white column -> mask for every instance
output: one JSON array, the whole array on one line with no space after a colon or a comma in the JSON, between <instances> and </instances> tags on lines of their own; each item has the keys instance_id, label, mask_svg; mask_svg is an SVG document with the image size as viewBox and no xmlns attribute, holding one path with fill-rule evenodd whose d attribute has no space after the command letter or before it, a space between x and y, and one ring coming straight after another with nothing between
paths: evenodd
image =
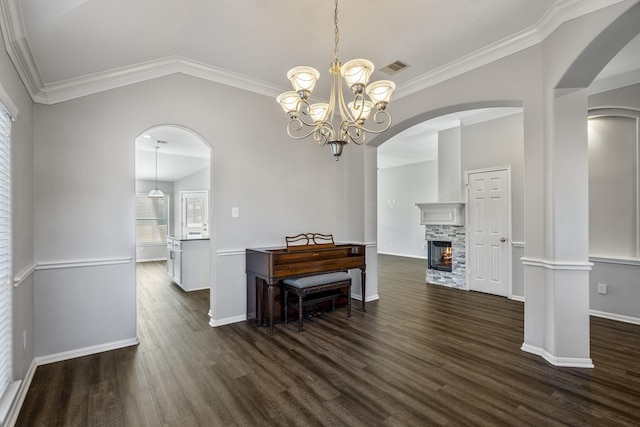
<instances>
[{"instance_id":1,"label":"white column","mask_svg":"<svg viewBox=\"0 0 640 427\"><path fill-rule=\"evenodd\" d=\"M525 340L521 349L541 356L554 365L580 367L594 367L590 358L589 339L589 272L591 268L588 258L588 157L587 134L587 95L585 89L557 90L546 106L544 143L541 170L543 183L543 222L531 221L542 225L543 235L542 246L533 251L525 252ZM526 231L536 233L529 223Z\"/></svg>"}]
</instances>

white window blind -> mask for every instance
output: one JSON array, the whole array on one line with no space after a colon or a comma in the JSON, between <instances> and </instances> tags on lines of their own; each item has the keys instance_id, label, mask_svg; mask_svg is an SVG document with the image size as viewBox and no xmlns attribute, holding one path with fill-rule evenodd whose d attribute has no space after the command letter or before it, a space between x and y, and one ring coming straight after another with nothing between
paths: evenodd
<instances>
[{"instance_id":1,"label":"white window blind","mask_svg":"<svg viewBox=\"0 0 640 427\"><path fill-rule=\"evenodd\" d=\"M138 244L143 243L166 243L166 237L169 232L169 197L167 196L160 198L149 197L145 195L136 195L136 241Z\"/></svg>"},{"instance_id":2,"label":"white window blind","mask_svg":"<svg viewBox=\"0 0 640 427\"><path fill-rule=\"evenodd\" d=\"M11 163L10 141L11 119L2 105L0 105L0 396L2 396L13 379L12 354L12 312L11 247Z\"/></svg>"}]
</instances>

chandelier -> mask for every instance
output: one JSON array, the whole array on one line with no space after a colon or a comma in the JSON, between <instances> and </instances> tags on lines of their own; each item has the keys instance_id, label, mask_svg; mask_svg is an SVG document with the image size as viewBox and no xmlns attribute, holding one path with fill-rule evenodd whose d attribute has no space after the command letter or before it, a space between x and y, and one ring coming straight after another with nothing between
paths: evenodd
<instances>
[{"instance_id":1,"label":"chandelier","mask_svg":"<svg viewBox=\"0 0 640 427\"><path fill-rule=\"evenodd\" d=\"M277 100L290 118L287 128L288 135L295 139L302 139L313 135L314 140L322 146L329 145L336 162L342 153L343 146L349 142L360 145L364 143L368 132L376 134L386 131L391 125L391 117L386 109L396 84L385 79L369 84L369 79L374 70L374 64L366 59L353 59L342 65L338 59L339 30L338 25L338 0L335 0L334 22L335 26L334 60L329 69L331 76L331 91L328 103L309 103L309 99L320 75L316 69L306 66L295 67L286 74L294 89L278 95ZM347 104L344 97L342 79L354 94L353 100ZM371 120L367 121L373 112Z\"/></svg>"}]
</instances>

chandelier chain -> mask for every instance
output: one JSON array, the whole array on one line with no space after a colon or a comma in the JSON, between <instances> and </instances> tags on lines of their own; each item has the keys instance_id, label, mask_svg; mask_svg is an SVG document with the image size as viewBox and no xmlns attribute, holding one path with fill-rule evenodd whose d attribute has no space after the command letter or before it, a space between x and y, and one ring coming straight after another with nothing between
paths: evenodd
<instances>
[{"instance_id":1,"label":"chandelier chain","mask_svg":"<svg viewBox=\"0 0 640 427\"><path fill-rule=\"evenodd\" d=\"M334 22L335 26L335 31L334 52L334 63L338 64L338 46L339 38L338 17L338 0L335 0Z\"/></svg>"}]
</instances>

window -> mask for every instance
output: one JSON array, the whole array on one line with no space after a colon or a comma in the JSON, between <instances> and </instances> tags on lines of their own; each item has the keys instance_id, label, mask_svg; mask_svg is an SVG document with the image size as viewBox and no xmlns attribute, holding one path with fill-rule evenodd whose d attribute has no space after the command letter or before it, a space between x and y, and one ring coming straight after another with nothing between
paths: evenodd
<instances>
[{"instance_id":1,"label":"window","mask_svg":"<svg viewBox=\"0 0 640 427\"><path fill-rule=\"evenodd\" d=\"M161 198L148 197L147 195L136 195L136 244L155 244L157 243L166 244L166 238L169 233L169 212L170 198L168 195Z\"/></svg>"},{"instance_id":2,"label":"window","mask_svg":"<svg viewBox=\"0 0 640 427\"><path fill-rule=\"evenodd\" d=\"M0 394L3 398L0 402L0 424L3 420L6 409L7 398L5 394L9 386L13 382L12 345L12 287L11 250L11 158L10 147L11 119L4 106L0 104Z\"/></svg>"}]
</instances>

